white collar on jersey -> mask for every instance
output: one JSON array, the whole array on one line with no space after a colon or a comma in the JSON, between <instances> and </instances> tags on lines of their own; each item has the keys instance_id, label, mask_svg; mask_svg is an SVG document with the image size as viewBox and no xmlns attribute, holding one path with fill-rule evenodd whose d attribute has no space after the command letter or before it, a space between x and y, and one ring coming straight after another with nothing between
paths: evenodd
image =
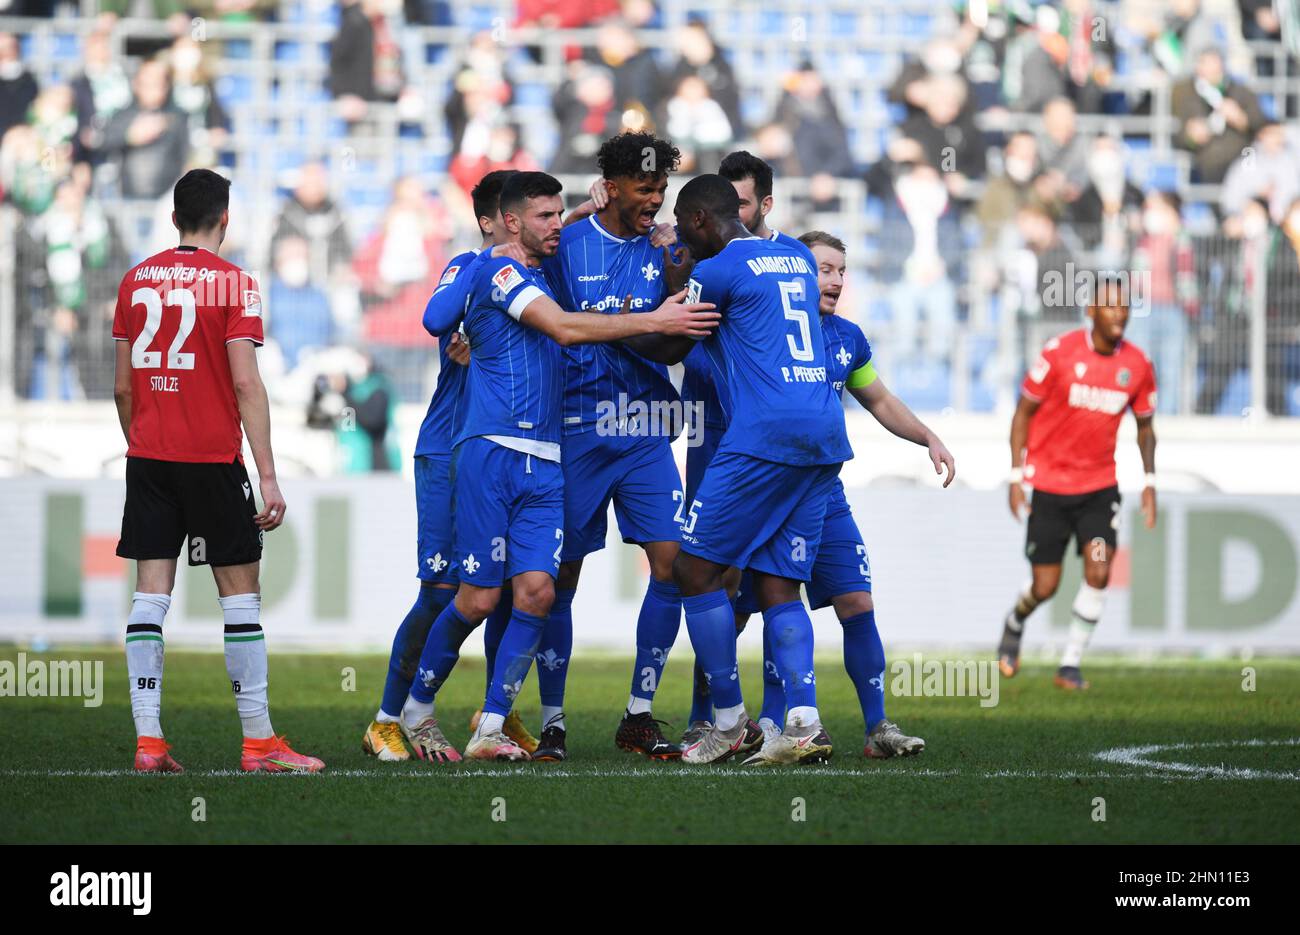
<instances>
[{"instance_id":1,"label":"white collar on jersey","mask_svg":"<svg viewBox=\"0 0 1300 935\"><path fill-rule=\"evenodd\" d=\"M588 218L593 227L606 237L618 243L627 243L631 240L615 236L604 227L604 226L598 222L596 214L592 214Z\"/></svg>"}]
</instances>

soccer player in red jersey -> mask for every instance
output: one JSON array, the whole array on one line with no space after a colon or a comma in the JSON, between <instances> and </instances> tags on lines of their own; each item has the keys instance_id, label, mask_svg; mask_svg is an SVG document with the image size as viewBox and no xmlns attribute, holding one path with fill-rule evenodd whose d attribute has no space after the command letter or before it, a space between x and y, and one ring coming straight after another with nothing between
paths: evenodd
<instances>
[{"instance_id":1,"label":"soccer player in red jersey","mask_svg":"<svg viewBox=\"0 0 1300 935\"><path fill-rule=\"evenodd\" d=\"M1053 596L1058 587L1065 548L1073 534L1083 561L1084 580L1074 600L1067 646L1054 682L1068 691L1088 688L1080 670L1081 657L1101 614L1117 537L1120 504L1114 455L1118 429L1126 409L1132 409L1138 425L1137 439L1146 476L1141 502L1146 527L1154 528L1157 512L1154 480L1156 385L1153 367L1145 353L1122 337L1129 318L1128 291L1118 278L1102 276L1087 313L1091 324L1051 339L1025 378L1011 429L1010 510L1017 519L1029 512L1025 553L1031 564L1032 580L1006 618L997 660L1003 676L1012 677L1018 672L1020 646L1025 620L1039 604ZM1022 482L1033 487L1032 503L1027 504Z\"/></svg>"},{"instance_id":2,"label":"soccer player in red jersey","mask_svg":"<svg viewBox=\"0 0 1300 935\"><path fill-rule=\"evenodd\" d=\"M317 772L325 765L319 759L297 753L272 730L267 703L267 655L260 621L259 569L263 533L282 524L286 507L278 486L271 446L268 398L258 371L255 348L263 342L262 305L256 280L217 255L228 225L229 181L209 170L196 168L175 184L173 221L179 232L179 245L149 258L127 272L119 288L112 335L116 343L115 402L127 444L126 497L118 555L136 561L137 579L125 637L131 701L137 734L136 770L144 772L182 772L163 737L160 720L163 667L162 623L170 603L180 549L187 537L189 565L211 565L225 622L225 659L244 735L240 766L244 771ZM242 460L243 424L256 465L264 507L260 513Z\"/></svg>"}]
</instances>

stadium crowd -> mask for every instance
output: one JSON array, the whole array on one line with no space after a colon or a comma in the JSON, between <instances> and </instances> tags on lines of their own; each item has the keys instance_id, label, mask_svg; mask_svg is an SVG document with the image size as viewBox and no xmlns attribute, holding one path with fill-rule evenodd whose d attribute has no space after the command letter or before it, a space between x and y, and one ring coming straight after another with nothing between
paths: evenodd
<instances>
[{"instance_id":1,"label":"stadium crowd","mask_svg":"<svg viewBox=\"0 0 1300 935\"><path fill-rule=\"evenodd\" d=\"M15 296L14 393L23 399L107 399L112 386L108 319L124 267L174 241L166 209L173 183L188 167L213 166L235 178L226 256L257 271L266 297L269 383L279 399L301 401L323 427L345 397L370 404L381 432L394 401L427 398L434 363L419 315L448 257L475 238L469 189L491 169L538 169L591 181L599 142L623 129L655 128L683 150L682 176L715 170L726 152L744 147L771 163L778 178L775 226L796 234L813 221L829 229L860 204L845 194L865 182L866 237L848 244L854 273L846 303L918 408L992 409L1016 384L1026 348L1080 320L1079 304L1053 288L1090 268L1129 269L1148 277L1149 294L1129 333L1157 365L1161 413L1239 414L1247 401L1252 329L1263 305L1266 408L1274 415L1300 415L1300 8L1289 0L1150 0L978 3L911 14L903 54L882 59L856 20L885 15L886 4L847 5L830 26L791 14L774 21L792 34L769 37L794 50L783 70L746 75L722 25L721 5L680 0L532 0L472 7L433 0L345 0L337 8L290 0L102 0L93 16L48 0L0 0L0 188L20 220L10 227ZM235 141L262 117L244 70L248 34L219 27L308 17L337 23L312 108L328 110L330 135L307 144L266 139L267 148L296 150L268 194L249 184L252 156ZM437 149L436 161L385 169L386 192L359 198L351 178L365 171L363 140ZM73 72L28 51L44 16L52 19ZM543 89L551 120L538 120L534 67L558 55L560 80ZM807 30L854 26L837 58ZM426 44L418 27L457 27L460 41ZM286 88L299 72L281 64L278 43L271 81ZM858 87L876 88L880 107L873 111L855 97ZM554 48L544 38L556 29L579 29ZM1013 370L996 363L1011 336Z\"/></svg>"}]
</instances>

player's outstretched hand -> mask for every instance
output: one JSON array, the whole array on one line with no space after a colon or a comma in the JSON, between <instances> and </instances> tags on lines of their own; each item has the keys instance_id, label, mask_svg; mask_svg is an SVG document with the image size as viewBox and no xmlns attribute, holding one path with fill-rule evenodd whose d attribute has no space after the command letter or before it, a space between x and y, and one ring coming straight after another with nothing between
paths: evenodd
<instances>
[{"instance_id":1,"label":"player's outstretched hand","mask_svg":"<svg viewBox=\"0 0 1300 935\"><path fill-rule=\"evenodd\" d=\"M928 447L928 453L937 474L943 474L946 467L947 474L942 485L946 489L956 477L955 461L952 455L943 443L935 437Z\"/></svg>"},{"instance_id":2,"label":"player's outstretched hand","mask_svg":"<svg viewBox=\"0 0 1300 935\"><path fill-rule=\"evenodd\" d=\"M470 347L462 338L460 334L457 332L452 334L447 346L447 355L449 360L461 366L468 366L470 359Z\"/></svg>"},{"instance_id":3,"label":"player's outstretched hand","mask_svg":"<svg viewBox=\"0 0 1300 935\"><path fill-rule=\"evenodd\" d=\"M527 265L527 256L520 244L516 242L512 242L504 244L496 245L492 248L492 258L507 257L514 260L522 265Z\"/></svg>"},{"instance_id":4,"label":"player's outstretched hand","mask_svg":"<svg viewBox=\"0 0 1300 935\"><path fill-rule=\"evenodd\" d=\"M1023 488L1019 482L1011 482L1009 496L1009 505L1013 516L1018 522L1028 515L1031 509L1024 492Z\"/></svg>"},{"instance_id":5,"label":"player's outstretched hand","mask_svg":"<svg viewBox=\"0 0 1300 935\"><path fill-rule=\"evenodd\" d=\"M259 484L264 506L262 512L257 514L254 518L255 524L263 531L270 531L282 525L286 508L286 504L278 486L278 482L273 479L262 478Z\"/></svg>"},{"instance_id":6,"label":"player's outstretched hand","mask_svg":"<svg viewBox=\"0 0 1300 935\"><path fill-rule=\"evenodd\" d=\"M677 239L676 226L667 222L663 222L656 225L650 236L650 242L652 246L659 248L666 247L677 243ZM666 252L665 257L669 256Z\"/></svg>"},{"instance_id":7,"label":"player's outstretched hand","mask_svg":"<svg viewBox=\"0 0 1300 935\"><path fill-rule=\"evenodd\" d=\"M1147 529L1155 529L1157 518L1157 506L1156 491L1154 487L1145 487L1142 492L1141 499L1141 509L1145 525Z\"/></svg>"},{"instance_id":8,"label":"player's outstretched hand","mask_svg":"<svg viewBox=\"0 0 1300 935\"><path fill-rule=\"evenodd\" d=\"M591 185L588 191L589 197L596 211L602 210L608 202L608 194L604 177L598 177Z\"/></svg>"},{"instance_id":9,"label":"player's outstretched hand","mask_svg":"<svg viewBox=\"0 0 1300 935\"><path fill-rule=\"evenodd\" d=\"M697 340L701 340L710 336L720 320L720 314L715 311L716 306L711 303L682 304L688 290L683 289L670 297L657 309L652 314L658 326L656 329L659 333L672 336L687 336Z\"/></svg>"}]
</instances>

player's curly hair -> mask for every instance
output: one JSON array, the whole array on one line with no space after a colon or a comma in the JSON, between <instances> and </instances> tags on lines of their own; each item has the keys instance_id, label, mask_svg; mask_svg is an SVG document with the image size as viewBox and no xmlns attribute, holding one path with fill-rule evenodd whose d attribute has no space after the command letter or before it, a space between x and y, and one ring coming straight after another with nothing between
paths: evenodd
<instances>
[{"instance_id":1,"label":"player's curly hair","mask_svg":"<svg viewBox=\"0 0 1300 935\"><path fill-rule=\"evenodd\" d=\"M612 137L603 143L597 153L597 164L604 179L629 178L643 178L665 175L678 169L681 157L680 150L669 141L661 139L648 132L625 132Z\"/></svg>"}]
</instances>

